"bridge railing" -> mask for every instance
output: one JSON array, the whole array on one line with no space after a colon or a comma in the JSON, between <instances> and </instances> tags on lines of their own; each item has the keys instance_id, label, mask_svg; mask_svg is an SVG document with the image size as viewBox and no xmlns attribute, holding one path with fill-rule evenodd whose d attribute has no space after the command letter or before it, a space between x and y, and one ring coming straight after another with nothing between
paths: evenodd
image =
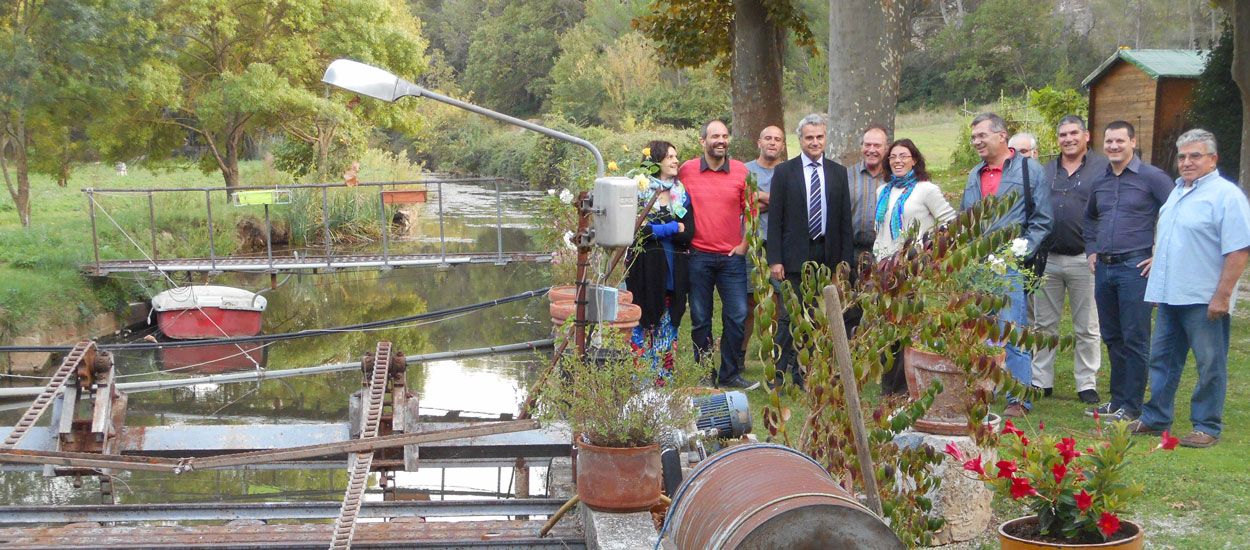
<instances>
[{"instance_id":1,"label":"bridge railing","mask_svg":"<svg viewBox=\"0 0 1250 550\"><path fill-rule=\"evenodd\" d=\"M459 183L493 183L496 211L496 264L506 263L503 247L503 207L500 183L512 181L505 178L491 177L435 177L414 180L361 182L350 186L345 183L311 183L282 185L225 187L215 186L140 188L84 188L91 230L94 268L96 273L105 273L100 256L100 233L98 228L97 213L101 207L96 197L106 195L140 195L146 197L150 243L150 254L146 259L159 271L158 227L156 221L155 197L162 194L183 193L203 194L203 210L207 226L210 270L218 272L219 264L225 257L218 255L214 241L213 194L224 194L227 203L233 195L238 204L264 205L265 255L269 271L275 271L272 223L269 208L270 204L283 204L274 200L295 190L320 190L325 268L333 268L336 260L344 257L335 255L329 213L329 190L353 187L376 190L382 250L382 266L391 267L390 238L391 219L387 215L387 204L401 204L412 201L403 193L428 192L433 185L437 203L439 234L439 254L442 264L447 264L446 215L443 198L443 185ZM396 188L424 184L425 190L401 189ZM117 226L124 232L128 229Z\"/></svg>"}]
</instances>

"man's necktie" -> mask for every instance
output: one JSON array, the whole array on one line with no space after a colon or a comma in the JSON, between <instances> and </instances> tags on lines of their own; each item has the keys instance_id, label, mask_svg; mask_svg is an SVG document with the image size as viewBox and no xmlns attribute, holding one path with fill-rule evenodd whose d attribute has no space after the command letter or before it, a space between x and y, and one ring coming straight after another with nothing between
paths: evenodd
<instances>
[{"instance_id":1,"label":"man's necktie","mask_svg":"<svg viewBox=\"0 0 1250 550\"><path fill-rule=\"evenodd\" d=\"M808 215L809 234L812 239L818 238L822 232L822 216L821 201L822 191L821 180L819 176L820 164L813 162L808 165L812 168L811 184L808 199L809 210Z\"/></svg>"}]
</instances>

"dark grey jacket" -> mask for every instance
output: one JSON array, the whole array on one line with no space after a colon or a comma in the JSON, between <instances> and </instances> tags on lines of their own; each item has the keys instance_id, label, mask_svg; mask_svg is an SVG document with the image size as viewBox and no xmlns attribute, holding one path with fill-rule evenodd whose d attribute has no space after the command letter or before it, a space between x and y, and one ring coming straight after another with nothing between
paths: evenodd
<instances>
[{"instance_id":1,"label":"dark grey jacket","mask_svg":"<svg viewBox=\"0 0 1250 550\"><path fill-rule=\"evenodd\" d=\"M1004 164L1002 177L997 195L1005 196L1011 193L1020 193L1021 197L1006 214L991 226L991 231L1009 227L1026 227L1022 236L1028 240L1028 255L1033 255L1054 226L1049 187L1044 176L1044 169L1037 161L1027 157L1022 157L1013 153ZM984 161L979 163L970 171L961 201L961 209L966 210L970 208L983 198L980 189L980 171L985 165ZM1026 222L1025 217L1026 202L1023 197L1023 177L1022 167L1028 165L1030 180L1030 187L1034 204L1032 215Z\"/></svg>"}]
</instances>

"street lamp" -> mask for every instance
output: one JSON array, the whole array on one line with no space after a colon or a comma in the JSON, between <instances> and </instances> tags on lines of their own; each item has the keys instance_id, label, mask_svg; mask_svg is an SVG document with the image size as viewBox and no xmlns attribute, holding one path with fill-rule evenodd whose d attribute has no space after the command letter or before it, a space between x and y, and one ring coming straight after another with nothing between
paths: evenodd
<instances>
[{"instance_id":1,"label":"street lamp","mask_svg":"<svg viewBox=\"0 0 1250 550\"><path fill-rule=\"evenodd\" d=\"M605 174L605 164L601 153L594 145L583 139L536 124L439 94L407 81L383 69L348 59L338 59L331 63L324 74L322 82L356 93L389 102L393 102L404 96L425 97L504 122L544 134L550 137L571 143L588 149L594 157L597 167L596 176L602 178Z\"/></svg>"}]
</instances>

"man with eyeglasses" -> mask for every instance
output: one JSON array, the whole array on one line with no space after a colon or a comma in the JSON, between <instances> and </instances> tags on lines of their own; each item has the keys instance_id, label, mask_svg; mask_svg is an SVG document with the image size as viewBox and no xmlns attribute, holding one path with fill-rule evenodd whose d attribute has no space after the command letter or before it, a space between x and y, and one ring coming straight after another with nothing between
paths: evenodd
<instances>
[{"instance_id":1,"label":"man with eyeglasses","mask_svg":"<svg viewBox=\"0 0 1250 550\"><path fill-rule=\"evenodd\" d=\"M971 143L983 161L970 170L960 207L966 211L987 196L1005 196L1016 194L1020 197L1005 214L991 225L990 231L1008 228L1018 231L1027 242L1026 258L1036 255L1053 224L1049 186L1044 183L1044 171L1037 161L1018 154L1008 147L1008 134L1005 121L995 113L983 113L974 118L971 125ZM1012 287L1008 295L1009 303L999 316L1002 321L1021 326L1027 326L1027 307L1021 274L1012 270L1007 275ZM1032 367L1030 354L1006 342L1006 367L1014 379L1027 387L1032 381ZM1008 417L1024 416L1033 407L1029 401L1008 396L1008 405L1002 414ZM1026 193L1024 174L1027 169L1030 184Z\"/></svg>"},{"instance_id":2,"label":"man with eyeglasses","mask_svg":"<svg viewBox=\"0 0 1250 550\"><path fill-rule=\"evenodd\" d=\"M1150 321L1151 307L1145 300L1148 266L1151 255L1159 209L1167 199L1174 186L1170 178L1161 170L1144 162L1135 155L1136 142L1134 127L1126 121L1118 120L1109 124L1104 131L1104 152L1109 162L1108 168L1094 185L1086 210L1084 233L1088 268L1095 275L1095 296L1101 336L1107 348L1111 365L1109 402L1085 411L1089 415L1099 415L1107 420L1136 419L1140 413L1148 376L1147 366L1151 329Z\"/></svg>"},{"instance_id":3,"label":"man with eyeglasses","mask_svg":"<svg viewBox=\"0 0 1250 550\"><path fill-rule=\"evenodd\" d=\"M1145 299L1158 305L1149 362L1150 368L1151 399L1143 406L1140 418L1129 426L1136 434L1154 434L1172 428L1174 399L1189 350L1194 352L1197 376L1189 407L1193 432L1180 439L1181 446L1206 449L1218 443L1222 431L1227 379L1227 360L1230 338L1230 315L1234 301L1232 294L1250 256L1250 205L1240 187L1221 176L1216 168L1218 159L1215 136L1205 130L1195 129L1183 133L1177 141L1179 178L1161 209L1153 258L1144 266L1149 273Z\"/></svg>"},{"instance_id":4,"label":"man with eyeglasses","mask_svg":"<svg viewBox=\"0 0 1250 550\"><path fill-rule=\"evenodd\" d=\"M1055 335L1064 309L1065 296L1070 302L1073 330L1076 341L1073 368L1078 398L1085 403L1097 404L1101 401L1096 388L1096 375L1100 367L1101 356L1098 319L1094 295L1094 276L1088 268L1082 231L1085 220L1085 210L1094 182L1107 172L1107 157L1088 149L1090 135L1083 119L1076 115L1067 115L1060 119L1056 131L1060 154L1055 160L1044 164L1044 180L1050 189L1050 196L1054 217L1054 226L1044 245L1049 254L1040 288L1033 296L1036 328L1048 334ZM1033 385L1041 389L1046 397L1053 392L1056 353L1055 349L1041 349L1034 354L1032 367Z\"/></svg>"}]
</instances>

